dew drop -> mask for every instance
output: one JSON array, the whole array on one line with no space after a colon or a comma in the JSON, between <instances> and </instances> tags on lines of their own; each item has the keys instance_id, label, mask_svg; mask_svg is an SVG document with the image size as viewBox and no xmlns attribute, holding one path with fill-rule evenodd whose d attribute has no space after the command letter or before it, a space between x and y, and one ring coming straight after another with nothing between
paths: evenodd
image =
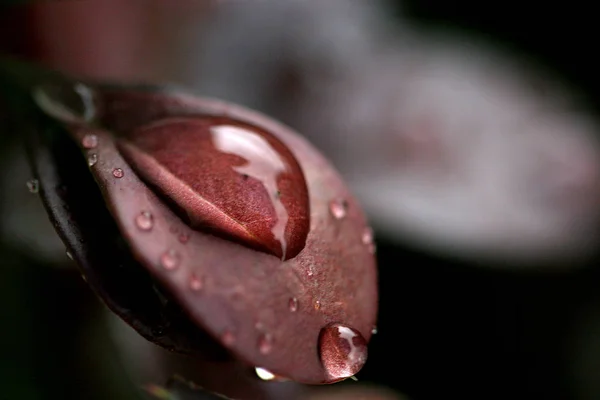
<instances>
[{"instance_id":1,"label":"dew drop","mask_svg":"<svg viewBox=\"0 0 600 400\"><path fill-rule=\"evenodd\" d=\"M147 211L143 211L137 216L135 220L136 224L139 229L144 231L148 231L152 229L154 224L153 217L151 213Z\"/></svg>"},{"instance_id":2,"label":"dew drop","mask_svg":"<svg viewBox=\"0 0 600 400\"><path fill-rule=\"evenodd\" d=\"M365 229L363 232L361 239L363 244L366 245L370 245L373 243L374 235L373 237L373 232L371 228L365 228Z\"/></svg>"},{"instance_id":3,"label":"dew drop","mask_svg":"<svg viewBox=\"0 0 600 400\"><path fill-rule=\"evenodd\" d=\"M310 213L307 187L302 169L291 150L273 134L260 127L225 117L177 117L158 121L128 133L118 143L121 153L142 179L155 187L171 200L173 205L188 218L191 227L200 230L209 229L213 233L287 260L294 257L304 248L310 227Z\"/></svg>"},{"instance_id":4,"label":"dew drop","mask_svg":"<svg viewBox=\"0 0 600 400\"><path fill-rule=\"evenodd\" d=\"M190 238L190 235L187 233L181 233L178 237L179 241L184 244L188 242Z\"/></svg>"},{"instance_id":5,"label":"dew drop","mask_svg":"<svg viewBox=\"0 0 600 400\"><path fill-rule=\"evenodd\" d=\"M334 380L342 380L353 376L360 371L367 359L368 350L366 341L358 331L350 327L337 323L332 323L323 328L320 333L319 342L319 352L322 364L329 377Z\"/></svg>"},{"instance_id":6,"label":"dew drop","mask_svg":"<svg viewBox=\"0 0 600 400\"><path fill-rule=\"evenodd\" d=\"M93 153L89 155L87 159L88 163L89 168L90 167L94 166L97 162L98 161L98 157L97 154Z\"/></svg>"},{"instance_id":7,"label":"dew drop","mask_svg":"<svg viewBox=\"0 0 600 400\"><path fill-rule=\"evenodd\" d=\"M191 290L195 291L199 291L203 288L204 284L201 278L194 274L192 274L190 278L190 280L189 285Z\"/></svg>"},{"instance_id":8,"label":"dew drop","mask_svg":"<svg viewBox=\"0 0 600 400\"><path fill-rule=\"evenodd\" d=\"M259 367L255 367L255 372L260 379L266 381L270 381L275 379L276 377L274 374L267 370L263 368Z\"/></svg>"},{"instance_id":9,"label":"dew drop","mask_svg":"<svg viewBox=\"0 0 600 400\"><path fill-rule=\"evenodd\" d=\"M295 312L298 310L299 302L297 298L295 297L291 298L290 298L288 302L288 307L291 312Z\"/></svg>"},{"instance_id":10,"label":"dew drop","mask_svg":"<svg viewBox=\"0 0 600 400\"><path fill-rule=\"evenodd\" d=\"M92 134L86 134L83 138L81 144L83 148L88 149L93 149L97 147L98 143L98 138L96 135Z\"/></svg>"},{"instance_id":11,"label":"dew drop","mask_svg":"<svg viewBox=\"0 0 600 400\"><path fill-rule=\"evenodd\" d=\"M180 256L175 250L171 249L161 255L160 260L161 264L165 270L173 270L178 267L180 260Z\"/></svg>"},{"instance_id":12,"label":"dew drop","mask_svg":"<svg viewBox=\"0 0 600 400\"><path fill-rule=\"evenodd\" d=\"M36 179L32 179L28 181L27 180L26 185L27 187L29 192L33 194L37 194L39 191L39 181Z\"/></svg>"},{"instance_id":13,"label":"dew drop","mask_svg":"<svg viewBox=\"0 0 600 400\"><path fill-rule=\"evenodd\" d=\"M334 218L339 220L344 218L347 214L348 203L344 200L338 200L340 199L336 200L330 201L329 208L331 214Z\"/></svg>"},{"instance_id":14,"label":"dew drop","mask_svg":"<svg viewBox=\"0 0 600 400\"><path fill-rule=\"evenodd\" d=\"M63 82L48 82L34 88L32 94L33 98L40 109L49 116L58 120L71 123L83 123L91 121L95 117L96 111L94 101L94 93L91 88L81 83Z\"/></svg>"},{"instance_id":15,"label":"dew drop","mask_svg":"<svg viewBox=\"0 0 600 400\"><path fill-rule=\"evenodd\" d=\"M114 170L113 168L112 174L114 177L118 179L123 177L124 175L124 171L120 168L115 168Z\"/></svg>"},{"instance_id":16,"label":"dew drop","mask_svg":"<svg viewBox=\"0 0 600 400\"><path fill-rule=\"evenodd\" d=\"M232 331L231 331L227 329L222 333L221 338L222 343L227 346L232 346L235 342L236 339L235 336Z\"/></svg>"},{"instance_id":17,"label":"dew drop","mask_svg":"<svg viewBox=\"0 0 600 400\"><path fill-rule=\"evenodd\" d=\"M259 352L264 355L265 355L271 352L273 344L273 336L267 333L263 333L260 337L258 341L258 346Z\"/></svg>"}]
</instances>

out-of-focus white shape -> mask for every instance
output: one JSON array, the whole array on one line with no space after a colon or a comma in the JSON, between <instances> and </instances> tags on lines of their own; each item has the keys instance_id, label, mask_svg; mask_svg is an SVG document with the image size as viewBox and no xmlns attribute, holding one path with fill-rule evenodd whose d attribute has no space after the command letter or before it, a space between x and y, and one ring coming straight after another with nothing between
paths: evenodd
<instances>
[{"instance_id":1,"label":"out-of-focus white shape","mask_svg":"<svg viewBox=\"0 0 600 400\"><path fill-rule=\"evenodd\" d=\"M225 3L194 38L196 60L187 58L182 80L206 95L220 97L258 109L291 125L317 146L333 161L363 204L376 229L392 238L435 252L520 266L571 265L593 254L598 243L600 184L600 155L598 120L578 107L575 96L541 71L530 69L511 58L472 42L426 37L405 27L393 35L387 26L384 8L377 2L354 0L331 0L319 2L290 1L236 2Z\"/></svg>"}]
</instances>

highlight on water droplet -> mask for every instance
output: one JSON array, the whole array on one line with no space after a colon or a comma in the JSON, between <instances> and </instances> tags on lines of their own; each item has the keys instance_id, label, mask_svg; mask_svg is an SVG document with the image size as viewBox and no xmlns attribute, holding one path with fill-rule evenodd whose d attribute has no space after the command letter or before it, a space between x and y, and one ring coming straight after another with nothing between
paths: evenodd
<instances>
[{"instance_id":1,"label":"highlight on water droplet","mask_svg":"<svg viewBox=\"0 0 600 400\"><path fill-rule=\"evenodd\" d=\"M295 297L293 297L289 299L288 303L288 307L291 312L295 312L298 310L299 302L297 298Z\"/></svg>"},{"instance_id":2,"label":"highlight on water droplet","mask_svg":"<svg viewBox=\"0 0 600 400\"><path fill-rule=\"evenodd\" d=\"M273 344L273 338L271 334L267 333L264 333L260 335L258 342L258 346L259 352L264 355L265 355L271 352Z\"/></svg>"},{"instance_id":3,"label":"highlight on water droplet","mask_svg":"<svg viewBox=\"0 0 600 400\"><path fill-rule=\"evenodd\" d=\"M269 381L273 380L277 377L276 376L266 369L259 367L255 367L255 372L260 379L265 381Z\"/></svg>"},{"instance_id":4,"label":"highlight on water droplet","mask_svg":"<svg viewBox=\"0 0 600 400\"><path fill-rule=\"evenodd\" d=\"M153 227L154 222L153 221L153 217L151 213L147 211L144 211L137 215L135 221L136 225L140 230L144 231L148 231L152 229Z\"/></svg>"},{"instance_id":5,"label":"highlight on water droplet","mask_svg":"<svg viewBox=\"0 0 600 400\"><path fill-rule=\"evenodd\" d=\"M88 149L93 149L97 147L98 143L98 138L96 135L92 134L85 134L83 138L81 144L83 148Z\"/></svg>"},{"instance_id":6,"label":"highlight on water droplet","mask_svg":"<svg viewBox=\"0 0 600 400\"><path fill-rule=\"evenodd\" d=\"M175 250L171 249L162 254L160 258L160 262L164 269L169 270L173 270L178 267L180 260L180 256Z\"/></svg>"},{"instance_id":7,"label":"highlight on water droplet","mask_svg":"<svg viewBox=\"0 0 600 400\"><path fill-rule=\"evenodd\" d=\"M203 280L198 276L194 273L192 273L190 277L189 285L191 290L195 291L199 291L203 288L204 284Z\"/></svg>"},{"instance_id":8,"label":"highlight on water droplet","mask_svg":"<svg viewBox=\"0 0 600 400\"><path fill-rule=\"evenodd\" d=\"M32 179L28 181L27 180L26 185L27 187L29 192L33 194L37 194L39 191L39 181L36 179Z\"/></svg>"},{"instance_id":9,"label":"highlight on water droplet","mask_svg":"<svg viewBox=\"0 0 600 400\"><path fill-rule=\"evenodd\" d=\"M97 154L93 153L91 154L89 154L87 159L88 163L89 168L90 167L94 166L97 162L98 161L98 157Z\"/></svg>"},{"instance_id":10,"label":"highlight on water droplet","mask_svg":"<svg viewBox=\"0 0 600 400\"><path fill-rule=\"evenodd\" d=\"M360 371L366 362L368 353L366 341L360 333L356 330L340 323L331 323L322 329L319 336L319 351L321 362L329 378L335 381L345 379L353 376Z\"/></svg>"},{"instance_id":11,"label":"highlight on water droplet","mask_svg":"<svg viewBox=\"0 0 600 400\"><path fill-rule=\"evenodd\" d=\"M332 216L336 219L343 219L347 214L347 212L348 204L346 200L336 199L337 200L332 200L329 205L329 209Z\"/></svg>"},{"instance_id":12,"label":"highlight on water droplet","mask_svg":"<svg viewBox=\"0 0 600 400\"><path fill-rule=\"evenodd\" d=\"M321 306L321 302L318 300L317 299L314 303L314 309L316 310L320 310Z\"/></svg>"},{"instance_id":13,"label":"highlight on water droplet","mask_svg":"<svg viewBox=\"0 0 600 400\"><path fill-rule=\"evenodd\" d=\"M94 99L94 93L91 88L81 83L65 82L56 82L47 82L38 86L33 89L32 94L34 100L40 109L49 116L64 122L73 123L81 123L90 122L95 117L96 109Z\"/></svg>"},{"instance_id":14,"label":"highlight on water droplet","mask_svg":"<svg viewBox=\"0 0 600 400\"><path fill-rule=\"evenodd\" d=\"M115 168L114 170L113 168L112 174L115 178L119 179L123 177L124 175L124 171L120 168Z\"/></svg>"}]
</instances>

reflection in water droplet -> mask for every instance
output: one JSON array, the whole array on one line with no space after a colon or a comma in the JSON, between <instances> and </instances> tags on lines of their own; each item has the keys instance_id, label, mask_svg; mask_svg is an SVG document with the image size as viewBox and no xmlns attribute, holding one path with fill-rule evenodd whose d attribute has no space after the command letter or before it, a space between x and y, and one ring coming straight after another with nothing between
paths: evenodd
<instances>
[{"instance_id":1,"label":"reflection in water droplet","mask_svg":"<svg viewBox=\"0 0 600 400\"><path fill-rule=\"evenodd\" d=\"M32 179L28 181L27 181L26 185L30 193L35 194L39 192L39 181L36 179Z\"/></svg>"},{"instance_id":2,"label":"reflection in water droplet","mask_svg":"<svg viewBox=\"0 0 600 400\"><path fill-rule=\"evenodd\" d=\"M229 330L225 330L221 336L221 340L224 345L226 346L230 346L234 344L236 339L234 334Z\"/></svg>"},{"instance_id":3,"label":"reflection in water droplet","mask_svg":"<svg viewBox=\"0 0 600 400\"><path fill-rule=\"evenodd\" d=\"M161 255L160 260L162 266L167 270L174 270L179 264L180 258L178 253L174 250L170 249Z\"/></svg>"},{"instance_id":4,"label":"reflection in water droplet","mask_svg":"<svg viewBox=\"0 0 600 400\"><path fill-rule=\"evenodd\" d=\"M319 341L319 352L322 364L330 379L335 380L340 380L348 378L358 373L365 363L367 359L367 343L360 333L356 330L347 326L337 323L333 323L328 325L321 330Z\"/></svg>"},{"instance_id":5,"label":"reflection in water droplet","mask_svg":"<svg viewBox=\"0 0 600 400\"><path fill-rule=\"evenodd\" d=\"M49 116L64 122L75 123L82 123L91 121L94 118L96 111L94 103L94 93L91 88L81 83L57 82L48 82L34 88L32 95L39 108Z\"/></svg>"},{"instance_id":6,"label":"reflection in water droplet","mask_svg":"<svg viewBox=\"0 0 600 400\"><path fill-rule=\"evenodd\" d=\"M291 312L295 312L299 309L298 308L299 303L297 298L295 297L291 298L290 298L288 302L288 307Z\"/></svg>"},{"instance_id":7,"label":"reflection in water droplet","mask_svg":"<svg viewBox=\"0 0 600 400\"><path fill-rule=\"evenodd\" d=\"M87 159L88 163L88 166L92 167L93 166L97 163L98 159L98 158L97 154L93 153L89 155Z\"/></svg>"},{"instance_id":8,"label":"reflection in water droplet","mask_svg":"<svg viewBox=\"0 0 600 400\"><path fill-rule=\"evenodd\" d=\"M151 230L153 227L154 222L153 221L153 217L151 213L146 211L144 211L137 215L137 216L135 220L137 226L140 230L147 231Z\"/></svg>"},{"instance_id":9,"label":"reflection in water droplet","mask_svg":"<svg viewBox=\"0 0 600 400\"><path fill-rule=\"evenodd\" d=\"M115 168L114 170L113 168L112 175L116 178L122 178L124 175L124 171L120 168Z\"/></svg>"},{"instance_id":10,"label":"reflection in water droplet","mask_svg":"<svg viewBox=\"0 0 600 400\"><path fill-rule=\"evenodd\" d=\"M284 259L294 257L304 248L310 227L310 216L308 190L302 169L291 151L276 136L262 128L224 117L179 117L158 121L127 134L118 143L120 151L139 176L169 198L179 214L195 229L208 230L212 233Z\"/></svg>"},{"instance_id":11,"label":"reflection in water droplet","mask_svg":"<svg viewBox=\"0 0 600 400\"><path fill-rule=\"evenodd\" d=\"M255 371L258 377L263 380L265 381L269 381L273 380L277 377L269 371L263 368L257 367L255 367Z\"/></svg>"},{"instance_id":12,"label":"reflection in water droplet","mask_svg":"<svg viewBox=\"0 0 600 400\"><path fill-rule=\"evenodd\" d=\"M190 238L190 235L187 233L181 233L178 237L179 241L184 244L188 242Z\"/></svg>"},{"instance_id":13,"label":"reflection in water droplet","mask_svg":"<svg viewBox=\"0 0 600 400\"><path fill-rule=\"evenodd\" d=\"M88 149L92 149L97 147L98 143L98 138L96 135L92 134L86 134L83 138L81 143L83 148Z\"/></svg>"},{"instance_id":14,"label":"reflection in water droplet","mask_svg":"<svg viewBox=\"0 0 600 400\"><path fill-rule=\"evenodd\" d=\"M330 202L329 208L332 215L335 219L343 219L347 214L347 209L348 205L346 201L344 200L334 200Z\"/></svg>"},{"instance_id":15,"label":"reflection in water droplet","mask_svg":"<svg viewBox=\"0 0 600 400\"><path fill-rule=\"evenodd\" d=\"M258 348L260 353L264 355L270 353L272 349L273 341L272 335L268 334L269 333L265 333L260 335L260 337L258 341Z\"/></svg>"},{"instance_id":16,"label":"reflection in water droplet","mask_svg":"<svg viewBox=\"0 0 600 400\"><path fill-rule=\"evenodd\" d=\"M220 125L211 128L215 148L225 153L236 155L245 159L246 163L241 166L231 167L240 174L259 180L264 186L271 199L276 214L277 220L271 231L276 240L281 244L282 260L286 258L287 242L285 238L285 232L289 216L287 211L280 199L281 193L278 188L277 179L280 174L286 172L285 162L275 149L263 137L249 130L234 126Z\"/></svg>"},{"instance_id":17,"label":"reflection in water droplet","mask_svg":"<svg viewBox=\"0 0 600 400\"><path fill-rule=\"evenodd\" d=\"M200 291L203 287L204 285L202 279L195 274L192 274L190 278L189 287L194 291Z\"/></svg>"},{"instance_id":18,"label":"reflection in water droplet","mask_svg":"<svg viewBox=\"0 0 600 400\"><path fill-rule=\"evenodd\" d=\"M317 299L314 303L314 309L316 310L320 310L321 306L321 302L318 300Z\"/></svg>"}]
</instances>

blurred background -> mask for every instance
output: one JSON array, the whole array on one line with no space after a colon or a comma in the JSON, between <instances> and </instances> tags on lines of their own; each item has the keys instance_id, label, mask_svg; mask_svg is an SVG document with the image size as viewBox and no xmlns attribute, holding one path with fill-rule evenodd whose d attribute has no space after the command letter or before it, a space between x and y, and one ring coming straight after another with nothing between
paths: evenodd
<instances>
[{"instance_id":1,"label":"blurred background","mask_svg":"<svg viewBox=\"0 0 600 400\"><path fill-rule=\"evenodd\" d=\"M455 397L466 399L600 399L600 270L597 265L600 221L600 81L594 52L596 31L588 6L578 1L524 11L524 2L506 1L500 3L373 0L175 0L64 0L25 4L3 4L0 8L0 52L25 58L74 75L119 82L174 83L209 97L226 99L263 112L290 125L320 149L340 171L364 207L375 230L381 290L378 332L371 341L369 360L356 381L337 385L351 388L380 387L415 400ZM175 373L239 399L293 399L333 388L310 389L287 383L262 382L246 369L224 365L217 368L171 355L142 339L104 308L84 283L53 230L31 183L23 148L0 129L0 379L0 399L140 399L140 385L162 382Z\"/></svg>"}]
</instances>

